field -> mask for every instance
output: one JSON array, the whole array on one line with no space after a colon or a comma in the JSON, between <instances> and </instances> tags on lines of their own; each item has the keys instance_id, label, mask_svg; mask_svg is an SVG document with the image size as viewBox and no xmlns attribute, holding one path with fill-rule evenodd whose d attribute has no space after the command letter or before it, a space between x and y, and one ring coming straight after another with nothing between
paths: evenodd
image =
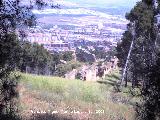
<instances>
[{"instance_id":1,"label":"field","mask_svg":"<svg viewBox=\"0 0 160 120\"><path fill-rule=\"evenodd\" d=\"M19 89L20 95L19 93L20 101L20 109L22 118L28 120L134 120L135 113L132 104L134 104L135 98L132 97L126 92L119 93L115 92L114 87L116 82L119 77L117 71L107 76L104 80L96 82L86 82L79 80L68 80L63 78L55 77L39 76L27 74L20 73L21 75Z\"/></svg>"}]
</instances>

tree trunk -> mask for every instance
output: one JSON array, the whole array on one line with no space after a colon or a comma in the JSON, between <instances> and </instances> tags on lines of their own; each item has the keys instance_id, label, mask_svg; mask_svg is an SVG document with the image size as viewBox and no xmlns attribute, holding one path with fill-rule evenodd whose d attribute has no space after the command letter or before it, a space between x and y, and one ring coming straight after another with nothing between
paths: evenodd
<instances>
[{"instance_id":1,"label":"tree trunk","mask_svg":"<svg viewBox=\"0 0 160 120\"><path fill-rule=\"evenodd\" d=\"M125 87L127 87L128 79L128 74L127 76L128 72L126 70L126 74L125 83Z\"/></svg>"}]
</instances>

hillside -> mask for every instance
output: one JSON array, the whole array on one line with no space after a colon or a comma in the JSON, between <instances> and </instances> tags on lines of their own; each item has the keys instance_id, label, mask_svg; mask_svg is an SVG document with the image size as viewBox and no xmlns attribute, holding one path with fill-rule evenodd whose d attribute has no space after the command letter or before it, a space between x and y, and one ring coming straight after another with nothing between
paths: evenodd
<instances>
[{"instance_id":1,"label":"hillside","mask_svg":"<svg viewBox=\"0 0 160 120\"><path fill-rule=\"evenodd\" d=\"M113 89L117 78L120 76L116 72L107 76L105 80L102 80L96 83L92 82L85 82L78 80L69 80L62 78L56 77L38 76L20 73L21 75L19 89L20 94L20 98L21 114L23 119L32 120L70 120L116 120L120 119L133 120L134 118L134 112L133 107L130 103L131 101L129 95L122 93L115 93Z\"/></svg>"}]
</instances>

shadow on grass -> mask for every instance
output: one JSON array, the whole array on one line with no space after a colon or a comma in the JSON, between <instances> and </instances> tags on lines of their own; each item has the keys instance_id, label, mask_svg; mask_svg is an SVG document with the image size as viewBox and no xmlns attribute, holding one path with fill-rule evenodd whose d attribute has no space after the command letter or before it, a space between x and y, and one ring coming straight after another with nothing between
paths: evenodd
<instances>
[{"instance_id":1,"label":"shadow on grass","mask_svg":"<svg viewBox=\"0 0 160 120\"><path fill-rule=\"evenodd\" d=\"M113 79L109 79L106 81L97 81L98 83L108 85L115 86L117 84L116 81L112 80Z\"/></svg>"},{"instance_id":2,"label":"shadow on grass","mask_svg":"<svg viewBox=\"0 0 160 120\"><path fill-rule=\"evenodd\" d=\"M121 79L120 78L120 77L114 74L110 74L112 75L106 75L106 77L113 78L117 80Z\"/></svg>"},{"instance_id":3,"label":"shadow on grass","mask_svg":"<svg viewBox=\"0 0 160 120\"><path fill-rule=\"evenodd\" d=\"M74 120L74 119L68 116L68 117L61 116L53 114L33 114L29 120Z\"/></svg>"}]
</instances>

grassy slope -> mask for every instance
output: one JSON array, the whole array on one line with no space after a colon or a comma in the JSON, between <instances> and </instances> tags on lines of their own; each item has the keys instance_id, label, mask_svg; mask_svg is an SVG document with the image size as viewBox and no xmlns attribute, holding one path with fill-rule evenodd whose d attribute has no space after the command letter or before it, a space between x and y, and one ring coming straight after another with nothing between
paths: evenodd
<instances>
[{"instance_id":1,"label":"grassy slope","mask_svg":"<svg viewBox=\"0 0 160 120\"><path fill-rule=\"evenodd\" d=\"M118 77L118 74L113 74L109 76L104 80L99 81L99 83L89 82L85 82L78 80L67 80L63 78L55 77L38 76L26 74L20 74L22 75L20 84L20 93L22 113L25 116L31 116L32 118L31 111L29 111L34 109L36 111L41 110L46 111L51 110L51 111L55 110L59 111L58 115L57 120L61 119L65 119L86 120L90 119L91 120L116 120L124 118L125 119L130 120L134 119L134 112L132 106L112 101L112 97L113 85ZM50 112L46 112L49 114L45 116L45 118L49 119L54 117L56 116L52 116ZM73 114L70 112L74 110L82 112L79 114ZM97 110L104 110L104 113L101 114L95 113L99 111ZM69 111L68 112L67 114L63 114L65 110ZM43 115L41 119L45 119ZM90 110L92 113L88 114ZM43 114L39 114L40 116ZM53 119L56 120L55 118Z\"/></svg>"}]
</instances>

